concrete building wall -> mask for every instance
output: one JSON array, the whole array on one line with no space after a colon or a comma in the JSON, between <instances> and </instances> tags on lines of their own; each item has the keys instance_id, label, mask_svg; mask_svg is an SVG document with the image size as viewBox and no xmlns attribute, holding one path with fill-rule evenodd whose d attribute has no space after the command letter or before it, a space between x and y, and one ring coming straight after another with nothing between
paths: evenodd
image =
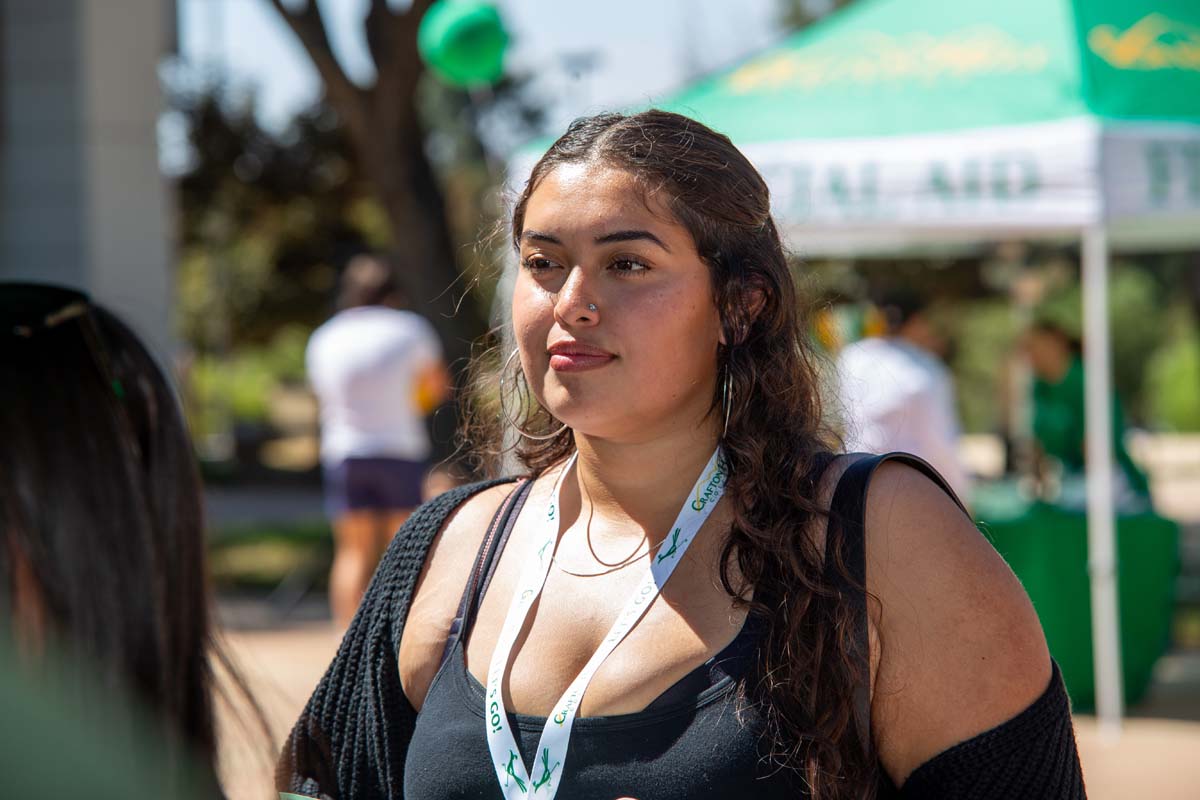
<instances>
[{"instance_id":1,"label":"concrete building wall","mask_svg":"<svg viewBox=\"0 0 1200 800\"><path fill-rule=\"evenodd\" d=\"M157 166L156 126L163 104L157 69L168 45L168 30L173 23L172 0L0 0L2 48L0 71L0 183L0 277L63 282L83 288L129 321L163 357L170 352L171 263L170 194Z\"/></svg>"},{"instance_id":2,"label":"concrete building wall","mask_svg":"<svg viewBox=\"0 0 1200 800\"><path fill-rule=\"evenodd\" d=\"M86 133L80 80L82 65L77 0L46 0L39 2L0 0L2 42L0 46L0 70L3 131L0 135L0 274L6 279L25 278L86 286L84 153L83 140Z\"/></svg>"},{"instance_id":3,"label":"concrete building wall","mask_svg":"<svg viewBox=\"0 0 1200 800\"><path fill-rule=\"evenodd\" d=\"M164 104L157 71L165 49L166 9L170 0L79 0L83 11L81 46L86 65L81 77L88 134L84 142L86 228L88 232L89 281L96 298L123 312L126 318L146 336L164 347L169 339L172 286L170 279L171 238L169 234L168 189L158 167L156 128Z\"/></svg>"}]
</instances>

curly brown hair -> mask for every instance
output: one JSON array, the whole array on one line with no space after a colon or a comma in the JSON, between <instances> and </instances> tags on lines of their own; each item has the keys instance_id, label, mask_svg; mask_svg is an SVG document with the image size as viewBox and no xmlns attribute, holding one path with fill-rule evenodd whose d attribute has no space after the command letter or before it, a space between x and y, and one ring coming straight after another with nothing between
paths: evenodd
<instances>
[{"instance_id":1,"label":"curly brown hair","mask_svg":"<svg viewBox=\"0 0 1200 800\"><path fill-rule=\"evenodd\" d=\"M537 163L513 210L511 235L517 247L527 202L542 180L561 164L596 162L632 173L647 193L662 197L678 222L690 232L702 261L707 265L727 345L718 346L718 376L727 371L731 390L727 411L723 406L723 380L718 380L711 409L729 417L721 442L730 469L726 490L734 520L723 546L720 577L727 593L765 620L766 636L753 692L764 700L771 758L801 774L815 798L873 797L878 768L855 726L855 697L868 680L865 654L855 634L854 608L827 578L824 555L811 536L818 518L829 513L817 503L819 480L840 444L823 419L818 362L782 241L770 213L769 190L760 174L726 137L687 117L657 109L630 115L607 113L576 120ZM475 402L470 416L474 443L492 454L501 452L516 390L520 430L544 439L520 437L514 452L533 477L566 459L575 447L573 433L523 390L519 359L503 360L495 349L491 358L476 359Z\"/></svg>"}]
</instances>

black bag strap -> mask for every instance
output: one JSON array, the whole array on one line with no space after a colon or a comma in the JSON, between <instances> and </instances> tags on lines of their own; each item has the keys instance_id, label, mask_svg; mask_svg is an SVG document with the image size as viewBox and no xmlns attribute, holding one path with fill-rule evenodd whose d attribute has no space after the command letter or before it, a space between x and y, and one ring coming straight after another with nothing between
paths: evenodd
<instances>
[{"instance_id":1,"label":"black bag strap","mask_svg":"<svg viewBox=\"0 0 1200 800\"><path fill-rule=\"evenodd\" d=\"M503 548L532 486L532 480L526 479L518 483L496 510L482 542L471 573L464 590L455 618L452 623L443 652L442 661L446 660L457 639L466 634L498 561L498 555Z\"/></svg>"}]
</instances>

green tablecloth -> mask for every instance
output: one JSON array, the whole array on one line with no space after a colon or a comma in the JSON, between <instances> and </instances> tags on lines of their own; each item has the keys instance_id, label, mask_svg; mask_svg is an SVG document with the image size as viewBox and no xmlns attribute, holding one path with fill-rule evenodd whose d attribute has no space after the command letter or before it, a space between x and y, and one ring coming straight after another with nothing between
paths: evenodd
<instances>
[{"instance_id":1,"label":"green tablecloth","mask_svg":"<svg viewBox=\"0 0 1200 800\"><path fill-rule=\"evenodd\" d=\"M1084 511L1063 509L1043 502L1022 500L1013 483L981 484L973 494L973 510L980 527L1021 580L1039 615L1051 654L1059 664L1075 709L1086 709L1094 706L1094 682L1086 517ZM1175 580L1179 569L1179 534L1177 524L1149 512L1118 515L1117 534L1118 587L1125 702L1136 703L1146 691L1154 664L1168 646L1174 603Z\"/></svg>"}]
</instances>

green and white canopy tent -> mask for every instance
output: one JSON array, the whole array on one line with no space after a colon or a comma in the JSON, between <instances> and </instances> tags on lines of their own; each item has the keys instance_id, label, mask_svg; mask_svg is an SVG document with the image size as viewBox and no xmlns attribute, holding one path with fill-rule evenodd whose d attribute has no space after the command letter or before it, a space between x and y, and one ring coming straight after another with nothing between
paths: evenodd
<instances>
[{"instance_id":1,"label":"green and white canopy tent","mask_svg":"<svg viewBox=\"0 0 1200 800\"><path fill-rule=\"evenodd\" d=\"M769 179L777 214L801 254L888 252L1004 238L1069 236L1101 224L1114 247L1181 246L1200 244L1200 4L1192 0L956 0L862 0L726 72L705 79L658 105L690 115L729 135Z\"/></svg>"},{"instance_id":2,"label":"green and white canopy tent","mask_svg":"<svg viewBox=\"0 0 1200 800\"><path fill-rule=\"evenodd\" d=\"M696 118L729 135L762 171L773 191L774 211L800 254L894 253L1007 239L1082 238L1084 267L1088 453L1110 453L1110 370L1106 286L1109 249L1200 246L1200 3L1195 0L956 0L863 0L728 71L708 78L659 104ZM1122 711L1111 458L1089 459L1088 527L1098 710L1110 730L1116 730Z\"/></svg>"},{"instance_id":3,"label":"green and white canopy tent","mask_svg":"<svg viewBox=\"0 0 1200 800\"><path fill-rule=\"evenodd\" d=\"M772 189L775 213L795 251L803 256L901 254L1019 239L1082 239L1085 315L1088 453L1112 453L1109 420L1110 364L1107 307L1107 263L1110 249L1162 249L1200 246L1200 0L861 0L727 71L713 75L654 105L687 114L730 136L763 173ZM1116 731L1122 712L1111 457L1088 461L1088 527L1098 710L1107 729ZM537 153L527 152L513 160L513 174L523 178Z\"/></svg>"}]
</instances>

